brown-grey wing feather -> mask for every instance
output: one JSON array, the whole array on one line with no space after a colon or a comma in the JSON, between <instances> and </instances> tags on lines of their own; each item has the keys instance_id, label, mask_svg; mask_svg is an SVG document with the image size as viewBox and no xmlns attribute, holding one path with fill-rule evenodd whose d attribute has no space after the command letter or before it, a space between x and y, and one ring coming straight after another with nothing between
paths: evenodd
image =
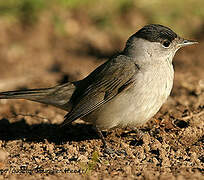
<instances>
[{"instance_id":1,"label":"brown-grey wing feather","mask_svg":"<svg viewBox=\"0 0 204 180\"><path fill-rule=\"evenodd\" d=\"M71 111L65 116L65 120L62 125L67 124L90 113L104 104L109 101L116 96L121 92L130 87L138 70L138 66L134 64L135 63L125 56L121 55L113 59L109 60L109 62L104 64L98 68L94 71L85 79L86 83L89 83L79 96L76 98Z\"/></svg>"}]
</instances>

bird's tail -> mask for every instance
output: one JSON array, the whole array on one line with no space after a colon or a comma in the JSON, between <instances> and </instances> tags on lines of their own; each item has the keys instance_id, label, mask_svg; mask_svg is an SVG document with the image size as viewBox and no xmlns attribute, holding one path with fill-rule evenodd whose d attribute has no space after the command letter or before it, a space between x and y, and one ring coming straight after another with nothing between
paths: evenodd
<instances>
[{"instance_id":1,"label":"bird's tail","mask_svg":"<svg viewBox=\"0 0 204 180\"><path fill-rule=\"evenodd\" d=\"M0 99L25 99L38 102L55 106L65 110L69 110L69 106L68 103L75 89L75 85L69 82L64 84L55 86L56 87L37 89L20 90L14 91L0 92Z\"/></svg>"}]
</instances>

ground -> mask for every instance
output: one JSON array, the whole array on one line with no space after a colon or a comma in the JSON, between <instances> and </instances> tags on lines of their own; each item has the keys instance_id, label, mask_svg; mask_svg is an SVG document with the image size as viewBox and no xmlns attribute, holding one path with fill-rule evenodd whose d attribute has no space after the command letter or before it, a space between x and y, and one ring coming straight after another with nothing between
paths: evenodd
<instances>
[{"instance_id":1,"label":"ground","mask_svg":"<svg viewBox=\"0 0 204 180\"><path fill-rule=\"evenodd\" d=\"M60 127L66 112L50 106L24 100L0 100L0 178L19 179L59 179L139 179L203 179L204 154L203 150L204 134L204 66L203 59L204 39L203 32L197 36L200 43L196 45L179 50L174 58L175 78L173 90L168 100L157 114L145 126L139 127L139 134L129 129L114 129L104 133L108 144L118 153L114 155L108 155L103 152L102 143L91 126L79 120L70 126ZM120 39L98 32L91 28L78 34L79 28L73 20L72 25L75 29L71 35L66 38L54 35L52 25L42 18L38 24L32 28L25 27L2 20L0 22L0 35L0 91L28 88L37 88L53 86L56 84L80 79L84 77L115 52L122 49L126 40L130 34L126 34Z\"/></svg>"}]
</instances>

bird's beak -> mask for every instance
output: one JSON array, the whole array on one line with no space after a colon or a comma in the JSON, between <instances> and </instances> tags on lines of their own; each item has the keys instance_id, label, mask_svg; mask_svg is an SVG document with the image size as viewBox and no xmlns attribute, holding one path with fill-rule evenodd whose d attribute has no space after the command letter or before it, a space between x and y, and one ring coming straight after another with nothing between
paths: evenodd
<instances>
[{"instance_id":1,"label":"bird's beak","mask_svg":"<svg viewBox=\"0 0 204 180\"><path fill-rule=\"evenodd\" d=\"M195 44L199 43L198 42L190 40L183 39L181 38L179 43L178 44L179 49L181 47L187 46Z\"/></svg>"}]
</instances>

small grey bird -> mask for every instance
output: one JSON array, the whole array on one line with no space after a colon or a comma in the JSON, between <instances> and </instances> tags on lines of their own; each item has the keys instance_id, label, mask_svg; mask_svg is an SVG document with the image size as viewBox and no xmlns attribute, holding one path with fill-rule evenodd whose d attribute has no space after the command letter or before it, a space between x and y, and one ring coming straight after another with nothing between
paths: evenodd
<instances>
[{"instance_id":1,"label":"small grey bird","mask_svg":"<svg viewBox=\"0 0 204 180\"><path fill-rule=\"evenodd\" d=\"M186 40L180 37L169 28L161 25L153 24L145 26L129 38L123 51L116 56L112 57L106 62L97 68L85 78L79 81L68 83L49 88L13 91L5 92L0 92L0 99L24 99L52 105L62 109L68 112L62 125L68 124L80 118L87 122L90 122L95 127L106 148L107 146L104 138L102 135L101 130L106 130L115 127L132 127L132 128L145 123L158 112L162 105L167 99L171 91L173 85L174 71L172 63L173 58L177 50L182 47L197 43L194 41Z\"/></svg>"}]
</instances>

